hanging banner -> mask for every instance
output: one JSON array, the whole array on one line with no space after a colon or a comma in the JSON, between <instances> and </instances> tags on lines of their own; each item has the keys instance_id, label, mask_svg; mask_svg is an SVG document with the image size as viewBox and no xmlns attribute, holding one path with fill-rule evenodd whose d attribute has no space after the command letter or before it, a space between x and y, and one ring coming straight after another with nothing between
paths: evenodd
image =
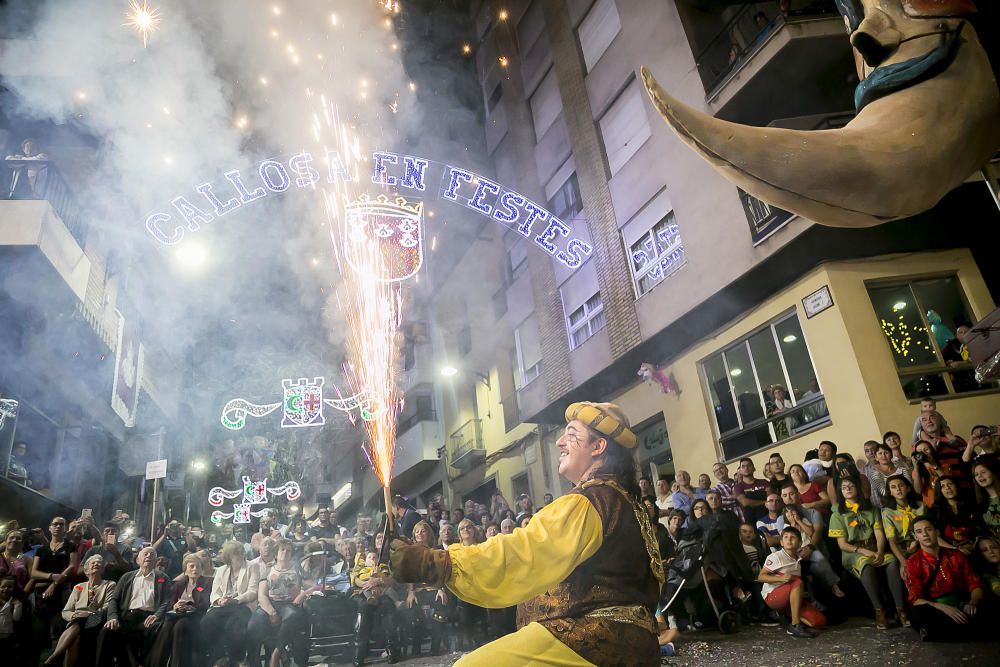
<instances>
[{"instance_id":1,"label":"hanging banner","mask_svg":"<svg viewBox=\"0 0 1000 667\"><path fill-rule=\"evenodd\" d=\"M134 323L128 321L116 310L119 320L117 338L116 360L111 405L127 427L133 427L140 389L143 368L144 352Z\"/></svg>"}]
</instances>

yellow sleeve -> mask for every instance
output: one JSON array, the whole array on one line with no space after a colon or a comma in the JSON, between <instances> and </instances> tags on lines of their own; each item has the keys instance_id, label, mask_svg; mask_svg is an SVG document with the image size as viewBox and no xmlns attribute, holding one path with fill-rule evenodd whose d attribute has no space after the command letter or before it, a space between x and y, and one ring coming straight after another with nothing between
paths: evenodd
<instances>
[{"instance_id":1,"label":"yellow sleeve","mask_svg":"<svg viewBox=\"0 0 1000 667\"><path fill-rule=\"evenodd\" d=\"M510 535L498 535L480 544L470 546L452 545L448 550L452 566L452 574L447 586L462 600L482 607L493 608L509 607L540 594L561 582L580 564L592 556L602 544L603 526L600 516L590 501L583 494L573 493L561 497L534 515L526 528L518 528Z\"/></svg>"}]
</instances>

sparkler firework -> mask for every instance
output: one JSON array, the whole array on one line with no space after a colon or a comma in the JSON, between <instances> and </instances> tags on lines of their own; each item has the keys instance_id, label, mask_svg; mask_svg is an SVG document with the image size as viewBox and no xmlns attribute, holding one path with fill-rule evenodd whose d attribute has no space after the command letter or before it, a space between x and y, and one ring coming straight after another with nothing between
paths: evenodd
<instances>
[{"instance_id":1,"label":"sparkler firework","mask_svg":"<svg viewBox=\"0 0 1000 667\"><path fill-rule=\"evenodd\" d=\"M144 48L147 46L149 34L157 29L160 22L159 14L159 10L155 8L151 8L146 0L142 0L141 5L139 0L130 0L129 5L129 9L126 15L128 20L125 25L132 28L142 36Z\"/></svg>"}]
</instances>

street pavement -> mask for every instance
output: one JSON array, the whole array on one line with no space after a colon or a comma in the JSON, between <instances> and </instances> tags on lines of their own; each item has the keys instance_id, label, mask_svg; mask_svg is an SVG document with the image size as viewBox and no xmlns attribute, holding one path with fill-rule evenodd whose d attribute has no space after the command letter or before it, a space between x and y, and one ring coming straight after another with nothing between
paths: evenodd
<instances>
[{"instance_id":1,"label":"street pavement","mask_svg":"<svg viewBox=\"0 0 1000 667\"><path fill-rule=\"evenodd\" d=\"M678 655L660 660L662 665L674 667L827 667L846 665L889 667L897 665L949 666L966 664L1000 665L1000 644L993 642L965 644L921 643L915 630L899 628L877 632L871 619L853 618L847 623L822 631L818 638L811 640L793 638L786 634L783 628L743 627L738 634L724 635L714 630L684 633L677 646ZM403 660L400 665L427 667L452 665L463 654L454 653L443 656ZM372 659L370 665L385 665L384 659Z\"/></svg>"}]
</instances>

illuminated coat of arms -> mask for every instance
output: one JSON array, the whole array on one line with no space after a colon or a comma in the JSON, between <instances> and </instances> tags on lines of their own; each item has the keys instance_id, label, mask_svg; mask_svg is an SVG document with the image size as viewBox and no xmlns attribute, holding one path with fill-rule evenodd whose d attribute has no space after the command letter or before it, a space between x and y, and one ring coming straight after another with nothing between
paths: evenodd
<instances>
[{"instance_id":1,"label":"illuminated coat of arms","mask_svg":"<svg viewBox=\"0 0 1000 667\"><path fill-rule=\"evenodd\" d=\"M286 497L290 502L299 498L301 494L300 485L295 482L287 482L278 487L268 488L267 479L257 481L243 475L243 487L235 490L228 490L222 487L214 487L209 491L208 502L214 507L221 507L227 499L233 499L242 495L242 502L233 505L233 512L227 513L220 511L214 511L211 516L211 522L218 524L223 520L231 518L234 524L243 524L251 522L251 517L260 517L266 512L266 508L259 510L253 510L254 505L267 504L270 496L277 495Z\"/></svg>"},{"instance_id":2,"label":"illuminated coat of arms","mask_svg":"<svg viewBox=\"0 0 1000 667\"><path fill-rule=\"evenodd\" d=\"M379 195L374 199L362 194L357 200L346 205L347 228L344 242L346 259L353 268L357 268L356 249L363 243L375 238L384 251L389 265L389 282L399 282L414 276L422 266L423 252L422 202L410 204L401 196L391 200L385 195Z\"/></svg>"},{"instance_id":3,"label":"illuminated coat of arms","mask_svg":"<svg viewBox=\"0 0 1000 667\"><path fill-rule=\"evenodd\" d=\"M281 424L282 428L313 426L320 426L325 424L323 413L323 397L322 388L325 381L323 377L316 377L310 384L306 378L300 378L295 385L289 378L282 381L284 391L283 416Z\"/></svg>"}]
</instances>

